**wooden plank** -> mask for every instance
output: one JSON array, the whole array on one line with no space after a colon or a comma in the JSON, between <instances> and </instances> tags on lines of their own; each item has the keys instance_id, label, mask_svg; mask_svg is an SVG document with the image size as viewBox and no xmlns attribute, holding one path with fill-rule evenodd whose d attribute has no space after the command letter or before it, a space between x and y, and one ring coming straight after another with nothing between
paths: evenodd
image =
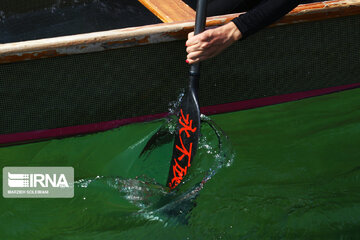
<instances>
[{"instance_id":1,"label":"wooden plank","mask_svg":"<svg viewBox=\"0 0 360 240\"><path fill-rule=\"evenodd\" d=\"M181 0L137 0L140 2L147 8L155 15L165 23L169 23L173 22L184 21L194 20L195 18L195 11Z\"/></svg>"},{"instance_id":2,"label":"wooden plank","mask_svg":"<svg viewBox=\"0 0 360 240\"><path fill-rule=\"evenodd\" d=\"M360 14L360 0L332 0L334 1L314 2L316 3L304 4L300 5L288 14L278 21L270 26L277 26L282 25L293 24L301 22L306 22L322 20L333 18L340 17L355 15Z\"/></svg>"}]
</instances>

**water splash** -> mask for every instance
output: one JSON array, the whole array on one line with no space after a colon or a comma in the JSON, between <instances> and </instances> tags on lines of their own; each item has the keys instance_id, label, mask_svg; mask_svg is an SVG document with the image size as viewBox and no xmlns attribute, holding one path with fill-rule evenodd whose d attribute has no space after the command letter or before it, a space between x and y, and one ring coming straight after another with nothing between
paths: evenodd
<instances>
[{"instance_id":1,"label":"water splash","mask_svg":"<svg viewBox=\"0 0 360 240\"><path fill-rule=\"evenodd\" d=\"M168 110L169 114L174 116L174 115L176 116L179 110L180 105L185 94L185 89L181 89L181 90L180 94L179 94L177 99L174 101L170 102L168 106L169 106Z\"/></svg>"},{"instance_id":2,"label":"water splash","mask_svg":"<svg viewBox=\"0 0 360 240\"><path fill-rule=\"evenodd\" d=\"M167 225L176 224L186 224L188 220L188 214L195 206L196 202L196 198L209 181L214 177L221 168L230 166L235 156L227 137L222 131L209 117L202 115L201 118L202 122L201 133L198 150L191 167L186 177L176 190L172 191L162 183L160 183L150 176L142 175L135 178L109 177L97 177L94 179L81 179L74 184L80 188L96 188L100 186L102 190L109 189L119 197L136 207L136 211L129 213L129 217L136 219L142 219L146 221L155 221L162 222ZM162 125L149 141L139 155L139 158L144 162L156 160L159 156L156 151L165 145L172 146L173 136L174 132L172 130L175 118L164 119ZM135 152L138 147L138 142L137 145L131 148ZM91 196L84 196L88 199ZM168 156L161 156L167 158Z\"/></svg>"},{"instance_id":3,"label":"water splash","mask_svg":"<svg viewBox=\"0 0 360 240\"><path fill-rule=\"evenodd\" d=\"M94 181L103 181L103 183L120 193L121 197L138 208L138 210L132 213L132 217L153 221L163 222L167 225L172 224L187 224L189 213L195 206L196 202L196 198L209 181L216 175L221 168L230 166L235 156L228 139L224 132L207 116L201 114L201 131L197 153L186 176L176 189L172 191L166 186L167 172L165 174L165 181L157 180L148 175L142 175L135 178L131 178L127 179L119 177L115 178L99 178ZM163 123L152 136L146 137L129 147L134 155L146 138L147 142L139 154L139 164L147 163L152 167L160 164L159 158L169 158L162 162L166 164L165 171L170 168L170 156L178 120L176 116L185 91L183 88L176 101L169 103L169 116L165 119L161 120ZM83 180L78 183L81 187L88 186L94 180ZM168 148L169 155L158 155L158 149L163 149Z\"/></svg>"}]
</instances>

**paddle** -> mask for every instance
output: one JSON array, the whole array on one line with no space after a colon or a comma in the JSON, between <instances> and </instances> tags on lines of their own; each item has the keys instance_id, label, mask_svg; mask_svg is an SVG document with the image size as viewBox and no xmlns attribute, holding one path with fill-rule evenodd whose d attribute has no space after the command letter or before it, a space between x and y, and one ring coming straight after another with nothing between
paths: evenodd
<instances>
[{"instance_id":1,"label":"paddle","mask_svg":"<svg viewBox=\"0 0 360 240\"><path fill-rule=\"evenodd\" d=\"M200 112L198 100L198 95L200 72L200 63L192 64L190 68L189 84L188 88L180 104L180 110L177 117L178 117L177 130L175 135L175 139L168 178L167 185L172 189L181 183L189 168L193 159L197 149L200 130ZM196 13L195 28L194 35L199 34L205 30L206 16L207 0L198 0Z\"/></svg>"}]
</instances>

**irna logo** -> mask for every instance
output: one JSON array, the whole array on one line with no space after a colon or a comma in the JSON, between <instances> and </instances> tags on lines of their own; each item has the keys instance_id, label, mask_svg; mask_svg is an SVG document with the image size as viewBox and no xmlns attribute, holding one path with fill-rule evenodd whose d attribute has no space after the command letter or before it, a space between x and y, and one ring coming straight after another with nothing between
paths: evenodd
<instances>
[{"instance_id":1,"label":"irna logo","mask_svg":"<svg viewBox=\"0 0 360 240\"><path fill-rule=\"evenodd\" d=\"M3 167L3 196L6 198L72 198L74 195L74 169L71 167Z\"/></svg>"},{"instance_id":2,"label":"irna logo","mask_svg":"<svg viewBox=\"0 0 360 240\"><path fill-rule=\"evenodd\" d=\"M50 186L55 187L60 187L64 188L65 187L69 188L69 185L64 174L60 174L59 176L56 174L13 174L9 172L8 173L8 186L12 188L19 188L46 187Z\"/></svg>"}]
</instances>

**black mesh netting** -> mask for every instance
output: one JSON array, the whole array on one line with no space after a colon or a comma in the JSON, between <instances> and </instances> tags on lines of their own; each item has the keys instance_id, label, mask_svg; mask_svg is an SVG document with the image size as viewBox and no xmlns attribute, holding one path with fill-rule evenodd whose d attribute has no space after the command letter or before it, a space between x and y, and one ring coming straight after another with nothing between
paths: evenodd
<instances>
[{"instance_id":1,"label":"black mesh netting","mask_svg":"<svg viewBox=\"0 0 360 240\"><path fill-rule=\"evenodd\" d=\"M169 102L176 100L178 95L187 84L188 78L188 66L185 62L186 56L184 41L164 43L85 54L29 61L0 65L0 133L10 133L53 128L92 123L152 114L167 112ZM360 15L321 21L289 25L266 29L243 41L238 42L221 55L204 63L202 67L202 76L200 84L200 102L202 106L219 104L276 95L329 87L360 82L360 28L356 28L360 20Z\"/></svg>"}]
</instances>

